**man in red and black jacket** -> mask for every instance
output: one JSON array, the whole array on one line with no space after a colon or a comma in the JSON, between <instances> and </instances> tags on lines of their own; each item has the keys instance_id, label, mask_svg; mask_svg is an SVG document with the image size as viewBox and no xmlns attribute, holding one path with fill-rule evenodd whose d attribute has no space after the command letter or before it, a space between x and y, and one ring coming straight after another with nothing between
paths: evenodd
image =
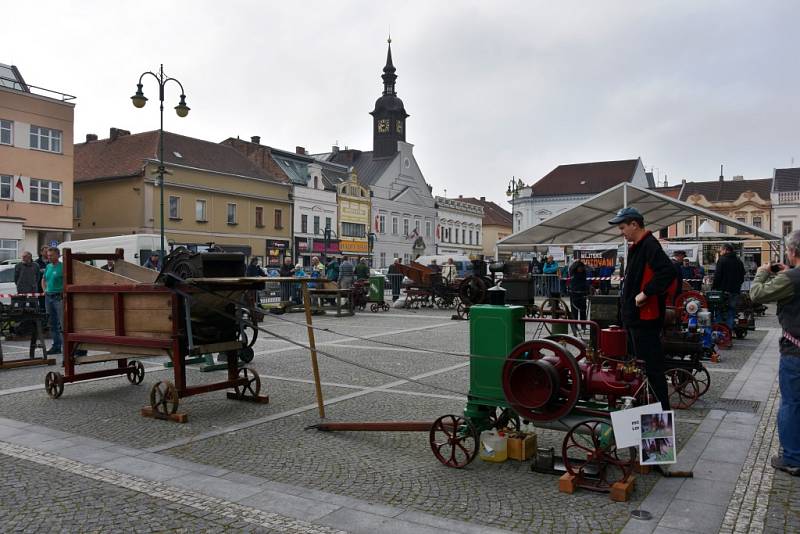
<instances>
[{"instance_id":1,"label":"man in red and black jacket","mask_svg":"<svg viewBox=\"0 0 800 534\"><path fill-rule=\"evenodd\" d=\"M620 304L622 321L627 331L631 349L636 358L645 362L648 381L652 390L665 410L669 410L669 396L665 374L664 357L661 341L661 335L668 292L674 289L676 274L675 269L657 239L645 229L643 215L634 208L628 207L619 211L609 224L616 225L629 244Z\"/></svg>"}]
</instances>

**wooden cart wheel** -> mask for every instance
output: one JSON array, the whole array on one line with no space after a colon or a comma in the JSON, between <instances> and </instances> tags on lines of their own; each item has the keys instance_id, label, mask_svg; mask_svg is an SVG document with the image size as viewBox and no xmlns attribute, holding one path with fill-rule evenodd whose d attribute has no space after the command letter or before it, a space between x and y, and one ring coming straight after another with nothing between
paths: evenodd
<instances>
[{"instance_id":1,"label":"wooden cart wheel","mask_svg":"<svg viewBox=\"0 0 800 534\"><path fill-rule=\"evenodd\" d=\"M550 297L543 302L540 311L540 316L544 317L548 316L557 319L564 319L569 318L569 310L566 305L560 298Z\"/></svg>"},{"instance_id":2,"label":"wooden cart wheel","mask_svg":"<svg viewBox=\"0 0 800 534\"><path fill-rule=\"evenodd\" d=\"M45 389L47 393L51 398L56 399L60 397L63 393L64 387L64 378L61 373L52 371L47 373L45 380Z\"/></svg>"},{"instance_id":3,"label":"wooden cart wheel","mask_svg":"<svg viewBox=\"0 0 800 534\"><path fill-rule=\"evenodd\" d=\"M699 397L700 386L697 380L690 371L680 368L674 368L666 371L668 386L670 406L677 409L687 409L693 405Z\"/></svg>"},{"instance_id":4,"label":"wooden cart wheel","mask_svg":"<svg viewBox=\"0 0 800 534\"><path fill-rule=\"evenodd\" d=\"M732 346L732 333L730 327L724 323L715 323L711 327L716 339L716 345L722 349L730 349Z\"/></svg>"},{"instance_id":5,"label":"wooden cart wheel","mask_svg":"<svg viewBox=\"0 0 800 534\"><path fill-rule=\"evenodd\" d=\"M699 390L698 397L704 395L708 390L710 386L711 381L710 374L708 370L704 365L699 368L692 369L692 373L698 383L700 389Z\"/></svg>"},{"instance_id":6,"label":"wooden cart wheel","mask_svg":"<svg viewBox=\"0 0 800 534\"><path fill-rule=\"evenodd\" d=\"M239 369L239 378L248 380L245 384L238 384L234 387L237 397L242 398L249 397L254 398L258 398L261 388L261 383L259 375L254 369L244 367Z\"/></svg>"},{"instance_id":7,"label":"wooden cart wheel","mask_svg":"<svg viewBox=\"0 0 800 534\"><path fill-rule=\"evenodd\" d=\"M128 362L128 366L126 371L126 375L128 380L131 384L137 385L141 384L144 378L145 374L145 370L143 365L140 361L133 360Z\"/></svg>"},{"instance_id":8,"label":"wooden cart wheel","mask_svg":"<svg viewBox=\"0 0 800 534\"><path fill-rule=\"evenodd\" d=\"M434 456L445 466L456 468L462 468L469 464L477 456L478 446L478 435L474 426L469 420L457 415L445 415L438 418L431 427L429 434L429 442Z\"/></svg>"},{"instance_id":9,"label":"wooden cart wheel","mask_svg":"<svg viewBox=\"0 0 800 534\"><path fill-rule=\"evenodd\" d=\"M632 474L636 458L635 448L617 449L612 427L609 421L591 419L577 424L567 432L562 445L562 456L565 467L570 474L576 477L579 485L584 488L596 491L608 492L614 483L626 481Z\"/></svg>"},{"instance_id":10,"label":"wooden cart wheel","mask_svg":"<svg viewBox=\"0 0 800 534\"><path fill-rule=\"evenodd\" d=\"M179 405L179 398L177 390L172 382L165 380L156 383L151 387L150 394L150 404L153 412L162 418L166 418L170 415L176 413Z\"/></svg>"},{"instance_id":11,"label":"wooden cart wheel","mask_svg":"<svg viewBox=\"0 0 800 534\"><path fill-rule=\"evenodd\" d=\"M465 320L469 318L469 313L470 307L462 302L460 302L456 308L456 312L459 318L461 319L465 319Z\"/></svg>"}]
</instances>

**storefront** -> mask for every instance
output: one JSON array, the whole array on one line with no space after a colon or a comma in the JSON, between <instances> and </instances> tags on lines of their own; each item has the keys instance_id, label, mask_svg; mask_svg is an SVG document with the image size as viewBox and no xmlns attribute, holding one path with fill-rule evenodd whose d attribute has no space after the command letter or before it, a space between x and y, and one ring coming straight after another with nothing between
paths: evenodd
<instances>
[{"instance_id":1,"label":"storefront","mask_svg":"<svg viewBox=\"0 0 800 534\"><path fill-rule=\"evenodd\" d=\"M283 258L290 254L290 242L287 240L266 240L266 251L267 257L265 263L266 266L280 266L283 261Z\"/></svg>"},{"instance_id":2,"label":"storefront","mask_svg":"<svg viewBox=\"0 0 800 534\"><path fill-rule=\"evenodd\" d=\"M345 255L369 256L369 246L367 240L350 240L342 239L339 243L340 252Z\"/></svg>"},{"instance_id":3,"label":"storefront","mask_svg":"<svg viewBox=\"0 0 800 534\"><path fill-rule=\"evenodd\" d=\"M312 246L312 251L314 255L317 255L321 258L341 254L338 240L331 240L326 244L323 238L322 240L314 240Z\"/></svg>"}]
</instances>

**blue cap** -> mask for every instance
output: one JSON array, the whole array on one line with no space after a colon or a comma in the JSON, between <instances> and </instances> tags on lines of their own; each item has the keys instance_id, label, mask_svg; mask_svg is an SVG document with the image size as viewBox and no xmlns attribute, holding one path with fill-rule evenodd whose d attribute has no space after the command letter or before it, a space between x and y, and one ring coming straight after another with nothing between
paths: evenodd
<instances>
[{"instance_id":1,"label":"blue cap","mask_svg":"<svg viewBox=\"0 0 800 534\"><path fill-rule=\"evenodd\" d=\"M637 220L643 222L644 220L643 215L635 208L631 207L627 207L621 209L617 212L615 217L608 221L609 224L613 225L621 223L627 220Z\"/></svg>"}]
</instances>

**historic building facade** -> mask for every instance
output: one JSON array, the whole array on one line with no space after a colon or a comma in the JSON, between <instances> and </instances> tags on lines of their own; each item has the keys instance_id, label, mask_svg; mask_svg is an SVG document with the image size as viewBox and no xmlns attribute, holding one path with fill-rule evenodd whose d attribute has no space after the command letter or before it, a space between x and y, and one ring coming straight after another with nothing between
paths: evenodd
<instances>
[{"instance_id":1,"label":"historic building facade","mask_svg":"<svg viewBox=\"0 0 800 534\"><path fill-rule=\"evenodd\" d=\"M463 200L463 198L453 199L437 196L435 198L438 210L438 218L436 230L437 241L436 248L436 254L445 254L463 255L476 257L482 253L482 227L484 212L483 207Z\"/></svg>"},{"instance_id":2,"label":"historic building facade","mask_svg":"<svg viewBox=\"0 0 800 534\"><path fill-rule=\"evenodd\" d=\"M483 213L480 242L482 247L482 254L487 258L501 259L498 258L496 245L499 240L509 236L513 232L512 227L512 214L492 201L487 201L485 197L479 198L467 198L459 199L469 203L475 204L483 208ZM506 257L511 257L509 252Z\"/></svg>"},{"instance_id":3,"label":"historic building facade","mask_svg":"<svg viewBox=\"0 0 800 534\"><path fill-rule=\"evenodd\" d=\"M772 220L772 233L785 236L795 230L800 229L800 168L785 168L783 169L775 169L773 173L773 183L770 194L773 213Z\"/></svg>"},{"instance_id":4,"label":"historic building facade","mask_svg":"<svg viewBox=\"0 0 800 534\"><path fill-rule=\"evenodd\" d=\"M388 47L386 64L383 69L383 92L376 102L372 113L373 150L369 151L333 148L332 152L316 155L320 160L354 167L359 182L371 194L371 223L366 230L373 237L372 264L377 267L388 266L396 256L407 262L419 255L435 253L435 241L434 231L437 218L435 203L429 186L414 156L412 144L406 141L408 115L403 104L396 91L396 69L392 63L391 42Z\"/></svg>"},{"instance_id":5,"label":"historic building facade","mask_svg":"<svg viewBox=\"0 0 800 534\"><path fill-rule=\"evenodd\" d=\"M40 246L57 244L70 239L73 222L73 209L81 209L79 204L74 206L73 183L73 149L74 97L53 91L39 90L28 85L16 67L0 64L0 211L0 260L18 258L24 250L31 251L35 258Z\"/></svg>"}]
</instances>

